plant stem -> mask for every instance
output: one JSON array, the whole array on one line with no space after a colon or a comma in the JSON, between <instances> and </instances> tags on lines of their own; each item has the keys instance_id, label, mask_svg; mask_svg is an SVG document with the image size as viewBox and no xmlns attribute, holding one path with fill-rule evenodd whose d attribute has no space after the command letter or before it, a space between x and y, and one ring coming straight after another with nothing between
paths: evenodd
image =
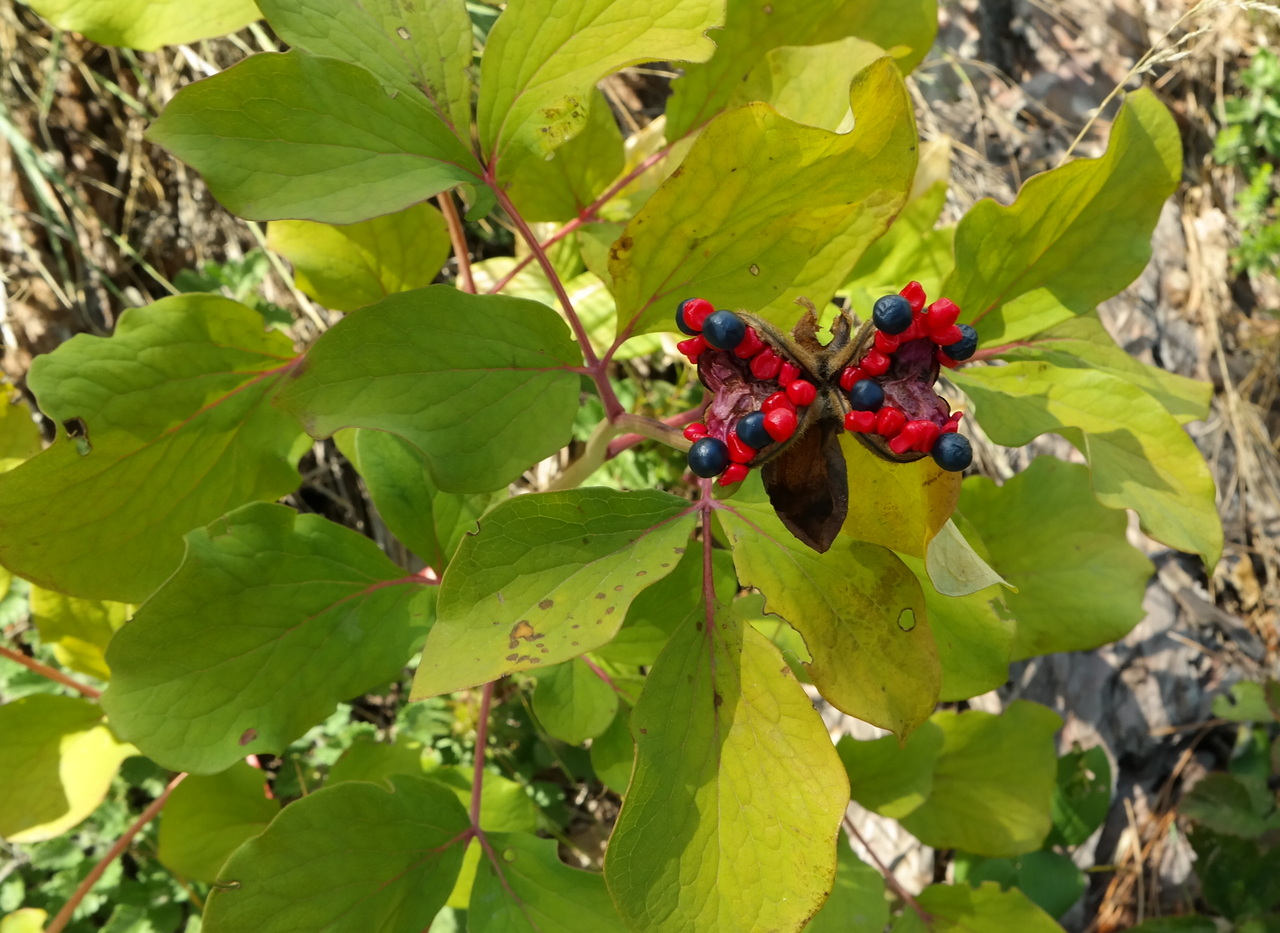
<instances>
[{"instance_id":1,"label":"plant stem","mask_svg":"<svg viewBox=\"0 0 1280 933\"><path fill-rule=\"evenodd\" d=\"M844 825L850 833L863 847L870 857L888 885L903 901L915 911L922 921L928 924L932 922L932 916L926 911L921 906L910 893L905 890L888 867L881 860L862 835L846 812L843 818Z\"/></svg>"},{"instance_id":2,"label":"plant stem","mask_svg":"<svg viewBox=\"0 0 1280 933\"><path fill-rule=\"evenodd\" d=\"M437 200L444 217L458 266L458 281L460 290L475 295L476 289L472 273L469 252L464 228L451 191L445 191L438 196Z\"/></svg>"},{"instance_id":3,"label":"plant stem","mask_svg":"<svg viewBox=\"0 0 1280 933\"><path fill-rule=\"evenodd\" d=\"M476 740L472 790L470 806L470 817L473 831L479 836L480 832L480 814L484 769L491 704L496 680L485 684L482 691Z\"/></svg>"},{"instance_id":4,"label":"plant stem","mask_svg":"<svg viewBox=\"0 0 1280 933\"><path fill-rule=\"evenodd\" d=\"M83 899L96 883L109 865L124 852L136 834L155 818L167 801L172 791L188 776L185 771L176 775L159 795L122 834L103 857L79 884L53 920L45 929L44 933L60 933L70 921L74 912Z\"/></svg>"},{"instance_id":5,"label":"plant stem","mask_svg":"<svg viewBox=\"0 0 1280 933\"><path fill-rule=\"evenodd\" d=\"M59 671L20 652L0 645L0 655L9 659L49 679L78 691L87 698L95 700L99 698L101 694L99 690L78 682Z\"/></svg>"}]
</instances>

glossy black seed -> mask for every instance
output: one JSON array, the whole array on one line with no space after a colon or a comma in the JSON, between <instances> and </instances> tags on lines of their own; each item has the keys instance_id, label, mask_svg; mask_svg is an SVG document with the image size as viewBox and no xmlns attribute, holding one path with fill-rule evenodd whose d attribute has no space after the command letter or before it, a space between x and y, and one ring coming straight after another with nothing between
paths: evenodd
<instances>
[{"instance_id":1,"label":"glossy black seed","mask_svg":"<svg viewBox=\"0 0 1280 933\"><path fill-rule=\"evenodd\" d=\"M939 436L932 447L931 454L938 466L944 470L952 472L960 472L967 468L972 462L972 449L970 443L966 437L957 433L944 433Z\"/></svg>"},{"instance_id":2,"label":"glossy black seed","mask_svg":"<svg viewBox=\"0 0 1280 933\"><path fill-rule=\"evenodd\" d=\"M754 449L759 450L771 443L772 439L765 426L765 414L761 412L753 412L738 420L735 430L742 442Z\"/></svg>"},{"instance_id":3,"label":"glossy black seed","mask_svg":"<svg viewBox=\"0 0 1280 933\"><path fill-rule=\"evenodd\" d=\"M705 437L695 441L688 453L688 464L692 472L699 477L708 478L717 476L726 469L730 461L728 447L724 442L716 438Z\"/></svg>"},{"instance_id":4,"label":"glossy black seed","mask_svg":"<svg viewBox=\"0 0 1280 933\"><path fill-rule=\"evenodd\" d=\"M720 350L734 350L746 336L746 324L739 316L729 310L717 310L706 318L703 325L703 335L709 345Z\"/></svg>"},{"instance_id":5,"label":"glossy black seed","mask_svg":"<svg viewBox=\"0 0 1280 933\"><path fill-rule=\"evenodd\" d=\"M854 384L849 393L850 404L853 409L859 411L878 411L883 405L885 396L882 387L871 379L862 379Z\"/></svg>"},{"instance_id":6,"label":"glossy black seed","mask_svg":"<svg viewBox=\"0 0 1280 933\"><path fill-rule=\"evenodd\" d=\"M941 349L953 360L962 361L970 359L976 350L978 339L977 331L969 324L959 324L958 327L962 333L962 339Z\"/></svg>"},{"instance_id":7,"label":"glossy black seed","mask_svg":"<svg viewBox=\"0 0 1280 933\"><path fill-rule=\"evenodd\" d=\"M873 322L878 329L888 335L897 335L906 331L911 324L913 317L913 312L907 299L900 295L892 294L878 299L873 306Z\"/></svg>"},{"instance_id":8,"label":"glossy black seed","mask_svg":"<svg viewBox=\"0 0 1280 933\"><path fill-rule=\"evenodd\" d=\"M697 299L687 299L679 303L676 312L675 318L678 329L683 333L690 336L696 336L701 332L686 323L684 313L685 306L690 302Z\"/></svg>"}]
</instances>

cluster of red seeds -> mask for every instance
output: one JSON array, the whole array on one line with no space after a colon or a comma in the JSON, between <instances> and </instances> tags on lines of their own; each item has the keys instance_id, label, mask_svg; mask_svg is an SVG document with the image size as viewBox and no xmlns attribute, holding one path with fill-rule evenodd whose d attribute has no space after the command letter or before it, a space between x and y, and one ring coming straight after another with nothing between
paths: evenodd
<instances>
[{"instance_id":1,"label":"cluster of red seeds","mask_svg":"<svg viewBox=\"0 0 1280 933\"><path fill-rule=\"evenodd\" d=\"M725 441L728 463L719 474L719 484L725 486L742 481L748 474L748 463L756 458L760 449L774 442L783 443L795 434L801 409L814 403L818 390L813 383L800 377L801 371L795 364L783 359L761 340L755 330L730 311L717 311L706 299L691 299L680 304L677 321L683 331L694 335L676 346L694 365L708 349L727 350L746 362L753 377L765 383L775 382L780 388L761 402L759 412L746 415L728 429ZM695 443L709 437L707 425L701 421L686 426L684 436ZM713 459L707 469L716 466Z\"/></svg>"},{"instance_id":2,"label":"cluster of red seeds","mask_svg":"<svg viewBox=\"0 0 1280 933\"><path fill-rule=\"evenodd\" d=\"M855 409L846 414L843 427L852 432L877 434L885 438L890 449L899 456L912 452L930 453L940 435L956 432L961 418L961 412L950 413L943 423L921 418L909 420L902 410L887 400L866 410L856 410L856 386L865 380L879 383L894 376L891 370L899 350L914 342L918 345L913 352L918 356L920 352L919 342L927 339L930 345L929 351L939 365L954 368L971 355L976 344L972 328L955 324L961 309L949 299L941 298L925 308L926 296L921 284L913 281L900 291L910 308L911 322L897 333L886 333L878 320L873 344L857 364L844 368L838 383L845 392L854 393ZM954 360L948 350L963 358ZM866 393L874 400L876 393Z\"/></svg>"}]
</instances>

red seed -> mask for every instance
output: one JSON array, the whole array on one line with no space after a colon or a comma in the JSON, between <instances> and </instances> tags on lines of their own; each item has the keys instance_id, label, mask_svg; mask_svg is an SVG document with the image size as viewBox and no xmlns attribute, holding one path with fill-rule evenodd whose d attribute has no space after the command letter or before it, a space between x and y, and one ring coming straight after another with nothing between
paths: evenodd
<instances>
[{"instance_id":1,"label":"red seed","mask_svg":"<svg viewBox=\"0 0 1280 933\"><path fill-rule=\"evenodd\" d=\"M691 441L695 441L703 437L707 436L707 428L704 422L695 422L685 427L683 434L685 438Z\"/></svg>"},{"instance_id":2,"label":"red seed","mask_svg":"<svg viewBox=\"0 0 1280 933\"><path fill-rule=\"evenodd\" d=\"M778 391L769 396L762 402L761 411L767 414L779 408L784 408L795 414L795 406L784 391Z\"/></svg>"},{"instance_id":3,"label":"red seed","mask_svg":"<svg viewBox=\"0 0 1280 933\"><path fill-rule=\"evenodd\" d=\"M951 359L940 346L935 353L936 360L942 366L951 369L955 369L962 365L962 363Z\"/></svg>"},{"instance_id":4,"label":"red seed","mask_svg":"<svg viewBox=\"0 0 1280 933\"><path fill-rule=\"evenodd\" d=\"M813 403L816 398L817 390L813 384L804 380L796 380L786 384L785 391L787 396L797 407L805 407Z\"/></svg>"},{"instance_id":5,"label":"red seed","mask_svg":"<svg viewBox=\"0 0 1280 933\"><path fill-rule=\"evenodd\" d=\"M766 380L773 380L778 374L782 365L782 361L771 349L767 347L751 360L750 365L751 372L757 379Z\"/></svg>"},{"instance_id":6,"label":"red seed","mask_svg":"<svg viewBox=\"0 0 1280 933\"><path fill-rule=\"evenodd\" d=\"M851 366L845 368L842 372L839 380L839 384L842 390L846 392L850 391L855 383L868 377L860 368Z\"/></svg>"},{"instance_id":7,"label":"red seed","mask_svg":"<svg viewBox=\"0 0 1280 933\"><path fill-rule=\"evenodd\" d=\"M701 330L706 317L715 311L714 305L705 299L695 298L685 303L683 312L685 323L697 330Z\"/></svg>"},{"instance_id":8,"label":"red seed","mask_svg":"<svg viewBox=\"0 0 1280 933\"><path fill-rule=\"evenodd\" d=\"M900 455L912 450L921 450L920 442L930 428L933 433L933 439L937 436L938 430L937 426L928 421L920 420L912 420L907 422L889 443L891 450ZM929 448L925 448L923 452L927 452Z\"/></svg>"},{"instance_id":9,"label":"red seed","mask_svg":"<svg viewBox=\"0 0 1280 933\"><path fill-rule=\"evenodd\" d=\"M700 335L677 343L677 349L689 359L691 363L696 363L701 354L707 350L708 346L704 338Z\"/></svg>"},{"instance_id":10,"label":"red seed","mask_svg":"<svg viewBox=\"0 0 1280 933\"><path fill-rule=\"evenodd\" d=\"M876 414L875 425L875 432L887 438L891 438L897 435L907 421L906 417L900 409L885 404Z\"/></svg>"},{"instance_id":11,"label":"red seed","mask_svg":"<svg viewBox=\"0 0 1280 933\"><path fill-rule=\"evenodd\" d=\"M890 360L888 356L877 350L871 350L860 362L860 367L868 377L883 375L888 369L890 365Z\"/></svg>"},{"instance_id":12,"label":"red seed","mask_svg":"<svg viewBox=\"0 0 1280 933\"><path fill-rule=\"evenodd\" d=\"M948 327L939 332L931 332L931 340L940 347L946 347L958 342L963 339L963 334L958 326L954 325L949 325Z\"/></svg>"},{"instance_id":13,"label":"red seed","mask_svg":"<svg viewBox=\"0 0 1280 933\"><path fill-rule=\"evenodd\" d=\"M730 430L726 439L731 462L742 463L749 463L756 455L757 451L742 440L735 431Z\"/></svg>"},{"instance_id":14,"label":"red seed","mask_svg":"<svg viewBox=\"0 0 1280 933\"><path fill-rule=\"evenodd\" d=\"M930 324L930 330L935 333L939 330L952 325L956 322L961 309L951 300L941 297L929 306L928 317Z\"/></svg>"},{"instance_id":15,"label":"red seed","mask_svg":"<svg viewBox=\"0 0 1280 933\"><path fill-rule=\"evenodd\" d=\"M748 359L755 355L765 346L752 327L747 327L745 336L741 343L735 348L734 352L737 357L743 359Z\"/></svg>"},{"instance_id":16,"label":"red seed","mask_svg":"<svg viewBox=\"0 0 1280 933\"><path fill-rule=\"evenodd\" d=\"M920 421L921 427L918 431L918 437L914 449L923 453L929 453L941 432L939 426L930 421Z\"/></svg>"},{"instance_id":17,"label":"red seed","mask_svg":"<svg viewBox=\"0 0 1280 933\"><path fill-rule=\"evenodd\" d=\"M844 426L848 431L859 433L869 433L874 429L877 413L868 411L850 411L845 415Z\"/></svg>"},{"instance_id":18,"label":"red seed","mask_svg":"<svg viewBox=\"0 0 1280 933\"><path fill-rule=\"evenodd\" d=\"M901 341L901 335L890 335L878 330L875 332L874 344L876 349L886 354L890 354L897 350Z\"/></svg>"},{"instance_id":19,"label":"red seed","mask_svg":"<svg viewBox=\"0 0 1280 933\"><path fill-rule=\"evenodd\" d=\"M731 463L717 480L718 485L723 486L727 486L741 481L746 478L749 472L749 468L740 463Z\"/></svg>"},{"instance_id":20,"label":"red seed","mask_svg":"<svg viewBox=\"0 0 1280 933\"><path fill-rule=\"evenodd\" d=\"M964 413L958 411L952 413L948 420L942 428L942 433L956 433L963 414Z\"/></svg>"},{"instance_id":21,"label":"red seed","mask_svg":"<svg viewBox=\"0 0 1280 933\"><path fill-rule=\"evenodd\" d=\"M797 379L801 372L800 368L794 364L788 361L784 361L779 373L778 380L781 385L786 386Z\"/></svg>"},{"instance_id":22,"label":"red seed","mask_svg":"<svg viewBox=\"0 0 1280 933\"><path fill-rule=\"evenodd\" d=\"M789 439L795 432L798 422L796 413L788 407L779 407L767 412L764 423L766 431L775 442L781 442Z\"/></svg>"},{"instance_id":23,"label":"red seed","mask_svg":"<svg viewBox=\"0 0 1280 933\"><path fill-rule=\"evenodd\" d=\"M913 310L917 312L923 309L926 299L925 291L919 282L911 281L901 290L900 294L907 299ZM687 313L686 314L686 320L688 320Z\"/></svg>"},{"instance_id":24,"label":"red seed","mask_svg":"<svg viewBox=\"0 0 1280 933\"><path fill-rule=\"evenodd\" d=\"M900 456L912 449L912 443L911 438L907 436L904 428L904 430L888 441L889 448L896 454Z\"/></svg>"}]
</instances>

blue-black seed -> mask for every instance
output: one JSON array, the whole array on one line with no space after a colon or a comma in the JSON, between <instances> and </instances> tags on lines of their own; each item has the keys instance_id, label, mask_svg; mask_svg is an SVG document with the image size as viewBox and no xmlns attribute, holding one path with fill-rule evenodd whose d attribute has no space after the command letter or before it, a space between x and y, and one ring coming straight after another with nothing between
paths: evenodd
<instances>
[{"instance_id":1,"label":"blue-black seed","mask_svg":"<svg viewBox=\"0 0 1280 933\"><path fill-rule=\"evenodd\" d=\"M878 411L884 403L884 392L880 385L870 379L862 379L855 383L849 393L849 398L852 409L860 411Z\"/></svg>"},{"instance_id":2,"label":"blue-black seed","mask_svg":"<svg viewBox=\"0 0 1280 933\"><path fill-rule=\"evenodd\" d=\"M888 335L897 335L906 331L912 323L913 313L911 306L907 299L900 295L892 294L881 297L876 301L873 307L873 322L878 329Z\"/></svg>"},{"instance_id":3,"label":"blue-black seed","mask_svg":"<svg viewBox=\"0 0 1280 933\"><path fill-rule=\"evenodd\" d=\"M944 470L952 472L960 472L967 468L972 462L972 449L970 443L966 437L957 433L944 433L939 436L932 447L931 454L938 466Z\"/></svg>"},{"instance_id":4,"label":"blue-black seed","mask_svg":"<svg viewBox=\"0 0 1280 933\"><path fill-rule=\"evenodd\" d=\"M735 430L742 442L754 449L759 450L771 443L772 439L765 426L765 413L757 411L746 415L737 422Z\"/></svg>"},{"instance_id":5,"label":"blue-black seed","mask_svg":"<svg viewBox=\"0 0 1280 933\"><path fill-rule=\"evenodd\" d=\"M691 471L699 477L708 478L717 476L726 469L730 461L728 447L724 442L716 438L704 437L694 442L688 453L688 464Z\"/></svg>"},{"instance_id":6,"label":"blue-black seed","mask_svg":"<svg viewBox=\"0 0 1280 933\"><path fill-rule=\"evenodd\" d=\"M686 322L684 314L685 306L694 299L687 299L679 303L676 312L675 318L678 329L683 333L690 336L694 336L699 335L700 331L692 327Z\"/></svg>"},{"instance_id":7,"label":"blue-black seed","mask_svg":"<svg viewBox=\"0 0 1280 933\"><path fill-rule=\"evenodd\" d=\"M717 310L706 318L703 325L703 335L709 345L719 350L734 350L746 337L746 324L739 316L729 310Z\"/></svg>"},{"instance_id":8,"label":"blue-black seed","mask_svg":"<svg viewBox=\"0 0 1280 933\"><path fill-rule=\"evenodd\" d=\"M953 360L962 361L970 359L976 350L978 339L977 331L969 324L959 324L958 327L962 333L962 338L958 341L942 348L944 353Z\"/></svg>"}]
</instances>

